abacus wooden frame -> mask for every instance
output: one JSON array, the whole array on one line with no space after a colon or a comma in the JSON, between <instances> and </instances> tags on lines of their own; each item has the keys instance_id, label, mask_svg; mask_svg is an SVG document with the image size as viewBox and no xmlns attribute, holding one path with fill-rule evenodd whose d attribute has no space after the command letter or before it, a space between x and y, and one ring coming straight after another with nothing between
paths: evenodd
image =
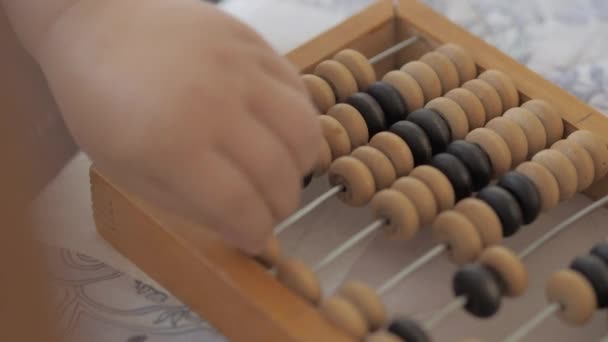
<instances>
[{"instance_id":1,"label":"abacus wooden frame","mask_svg":"<svg viewBox=\"0 0 608 342\"><path fill-rule=\"evenodd\" d=\"M119 251L233 341L289 342L304 341L323 341L344 342L352 340L325 321L315 308L288 290L251 258L229 247L210 231L168 215L123 191L92 167L90 172L94 217L98 232ZM317 64L344 48L353 48L370 57L411 36L418 35L423 38L401 52L375 65L378 75L383 75L410 60L416 59L429 50L443 43L456 43L472 53L480 72L487 69L498 69L510 75L519 91L523 102L528 99L543 99L554 105L561 112L568 133L578 129L586 129L598 134L608 144L608 119L592 108L419 2L415 0L402 0L395 7L392 0L379 0L363 11L287 55L302 73L310 73ZM608 181L604 179L594 185L588 194L595 198L608 192Z\"/></svg>"}]
</instances>

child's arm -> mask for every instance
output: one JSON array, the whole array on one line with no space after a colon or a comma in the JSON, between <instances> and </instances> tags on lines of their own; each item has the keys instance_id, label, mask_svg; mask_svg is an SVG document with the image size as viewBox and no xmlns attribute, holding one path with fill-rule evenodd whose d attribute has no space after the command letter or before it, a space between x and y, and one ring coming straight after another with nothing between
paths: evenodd
<instances>
[{"instance_id":1,"label":"child's arm","mask_svg":"<svg viewBox=\"0 0 608 342\"><path fill-rule=\"evenodd\" d=\"M301 177L313 167L320 135L313 108L295 70L255 33L213 6L193 0L3 0L24 43L40 64L74 137L100 168L122 186L157 204L205 225L216 228L233 243L252 251L259 249L274 225L296 208L299 198Z\"/></svg>"}]
</instances>

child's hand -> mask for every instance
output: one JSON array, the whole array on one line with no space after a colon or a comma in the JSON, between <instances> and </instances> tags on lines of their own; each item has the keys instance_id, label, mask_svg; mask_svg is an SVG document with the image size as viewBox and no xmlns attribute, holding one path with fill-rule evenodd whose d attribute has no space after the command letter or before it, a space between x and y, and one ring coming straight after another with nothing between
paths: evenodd
<instances>
[{"instance_id":1,"label":"child's hand","mask_svg":"<svg viewBox=\"0 0 608 342\"><path fill-rule=\"evenodd\" d=\"M253 32L213 7L196 0L153 0L139 1L107 0L103 1L82 1L67 12L50 31L37 56L42 65L68 124L80 145L87 151L99 168L125 188L155 203L219 231L232 242L252 252L258 251L275 224L290 214L298 205L302 177L313 168L320 134L314 110L295 70Z\"/></svg>"}]
</instances>

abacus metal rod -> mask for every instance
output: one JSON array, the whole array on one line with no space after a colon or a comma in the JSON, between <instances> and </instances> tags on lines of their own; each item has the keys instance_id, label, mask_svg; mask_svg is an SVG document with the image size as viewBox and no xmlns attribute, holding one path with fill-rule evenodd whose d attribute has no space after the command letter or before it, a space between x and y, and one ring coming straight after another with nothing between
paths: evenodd
<instances>
[{"instance_id":1,"label":"abacus metal rod","mask_svg":"<svg viewBox=\"0 0 608 342\"><path fill-rule=\"evenodd\" d=\"M375 221L359 232L342 244L321 260L318 264L313 267L313 272L318 272L325 267L342 255L361 241L368 237L379 229L386 224L386 220L380 219Z\"/></svg>"},{"instance_id":2,"label":"abacus metal rod","mask_svg":"<svg viewBox=\"0 0 608 342\"><path fill-rule=\"evenodd\" d=\"M344 190L343 186L335 186L322 195L299 210L275 227L274 232L278 235L286 229L302 218L329 199L338 193ZM376 64L388 57L408 47L417 42L421 38L418 36L413 36L385 50L369 59L370 64Z\"/></svg>"},{"instance_id":3,"label":"abacus metal rod","mask_svg":"<svg viewBox=\"0 0 608 342\"><path fill-rule=\"evenodd\" d=\"M559 311L561 307L559 303L553 303L542 310L531 319L521 326L512 334L505 339L504 342L516 342L521 340L543 322L545 319Z\"/></svg>"},{"instance_id":4,"label":"abacus metal rod","mask_svg":"<svg viewBox=\"0 0 608 342\"><path fill-rule=\"evenodd\" d=\"M381 296L390 290L400 282L415 271L429 262L435 257L440 254L447 250L447 245L442 244L435 247L414 262L405 267L404 269L389 279L382 285L377 289L377 293Z\"/></svg>"},{"instance_id":5,"label":"abacus metal rod","mask_svg":"<svg viewBox=\"0 0 608 342\"><path fill-rule=\"evenodd\" d=\"M331 198L344 190L344 186L338 185L333 187L300 209L290 216L285 220L275 227L274 231L276 235L280 234L282 232L286 229L291 226L298 221Z\"/></svg>"},{"instance_id":6,"label":"abacus metal rod","mask_svg":"<svg viewBox=\"0 0 608 342\"><path fill-rule=\"evenodd\" d=\"M466 298L462 296L457 296L453 301L446 305L441 309L433 314L424 324L425 329L429 330L433 328L437 323L441 322L444 318L448 316L452 313L464 306L466 302Z\"/></svg>"},{"instance_id":7,"label":"abacus metal rod","mask_svg":"<svg viewBox=\"0 0 608 342\"><path fill-rule=\"evenodd\" d=\"M543 235L521 252L518 255L522 260L531 254L536 250L556 236L565 229L595 210L607 204L608 204L608 195L581 210ZM449 312L436 318L433 324L436 324L445 318L448 317L451 312ZM454 303L450 303L439 310L441 311Z\"/></svg>"}]
</instances>

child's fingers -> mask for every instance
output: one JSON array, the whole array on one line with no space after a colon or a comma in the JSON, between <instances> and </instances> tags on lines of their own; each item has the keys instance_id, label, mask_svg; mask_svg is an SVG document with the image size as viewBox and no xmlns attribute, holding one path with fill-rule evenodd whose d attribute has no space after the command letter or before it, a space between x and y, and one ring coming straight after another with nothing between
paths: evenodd
<instances>
[{"instance_id":1,"label":"child's fingers","mask_svg":"<svg viewBox=\"0 0 608 342\"><path fill-rule=\"evenodd\" d=\"M220 142L218 148L233 160L243 173L249 177L253 185L261 194L265 202L270 208L277 223L285 218L295 210L298 204L301 187L301 181L302 175L299 170L288 150L278 136L251 116L243 115L242 117L232 122L230 136L224 136Z\"/></svg>"},{"instance_id":2,"label":"child's fingers","mask_svg":"<svg viewBox=\"0 0 608 342\"><path fill-rule=\"evenodd\" d=\"M247 174L224 154L213 148L206 152L204 156L194 156L191 162L181 173L176 173L170 183L177 195L183 199L185 203L190 203L191 211L198 213L201 222L218 232L233 244L251 253L257 253L263 246L265 241L272 231L274 221L273 216L258 190L254 188Z\"/></svg>"},{"instance_id":3,"label":"child's fingers","mask_svg":"<svg viewBox=\"0 0 608 342\"><path fill-rule=\"evenodd\" d=\"M316 161L318 141L322 138L316 112L312 104L298 92L263 75L259 75L260 82L267 82L267 87L252 87L248 102L249 107L257 120L274 132L286 146L299 169L301 176L311 171Z\"/></svg>"}]
</instances>

